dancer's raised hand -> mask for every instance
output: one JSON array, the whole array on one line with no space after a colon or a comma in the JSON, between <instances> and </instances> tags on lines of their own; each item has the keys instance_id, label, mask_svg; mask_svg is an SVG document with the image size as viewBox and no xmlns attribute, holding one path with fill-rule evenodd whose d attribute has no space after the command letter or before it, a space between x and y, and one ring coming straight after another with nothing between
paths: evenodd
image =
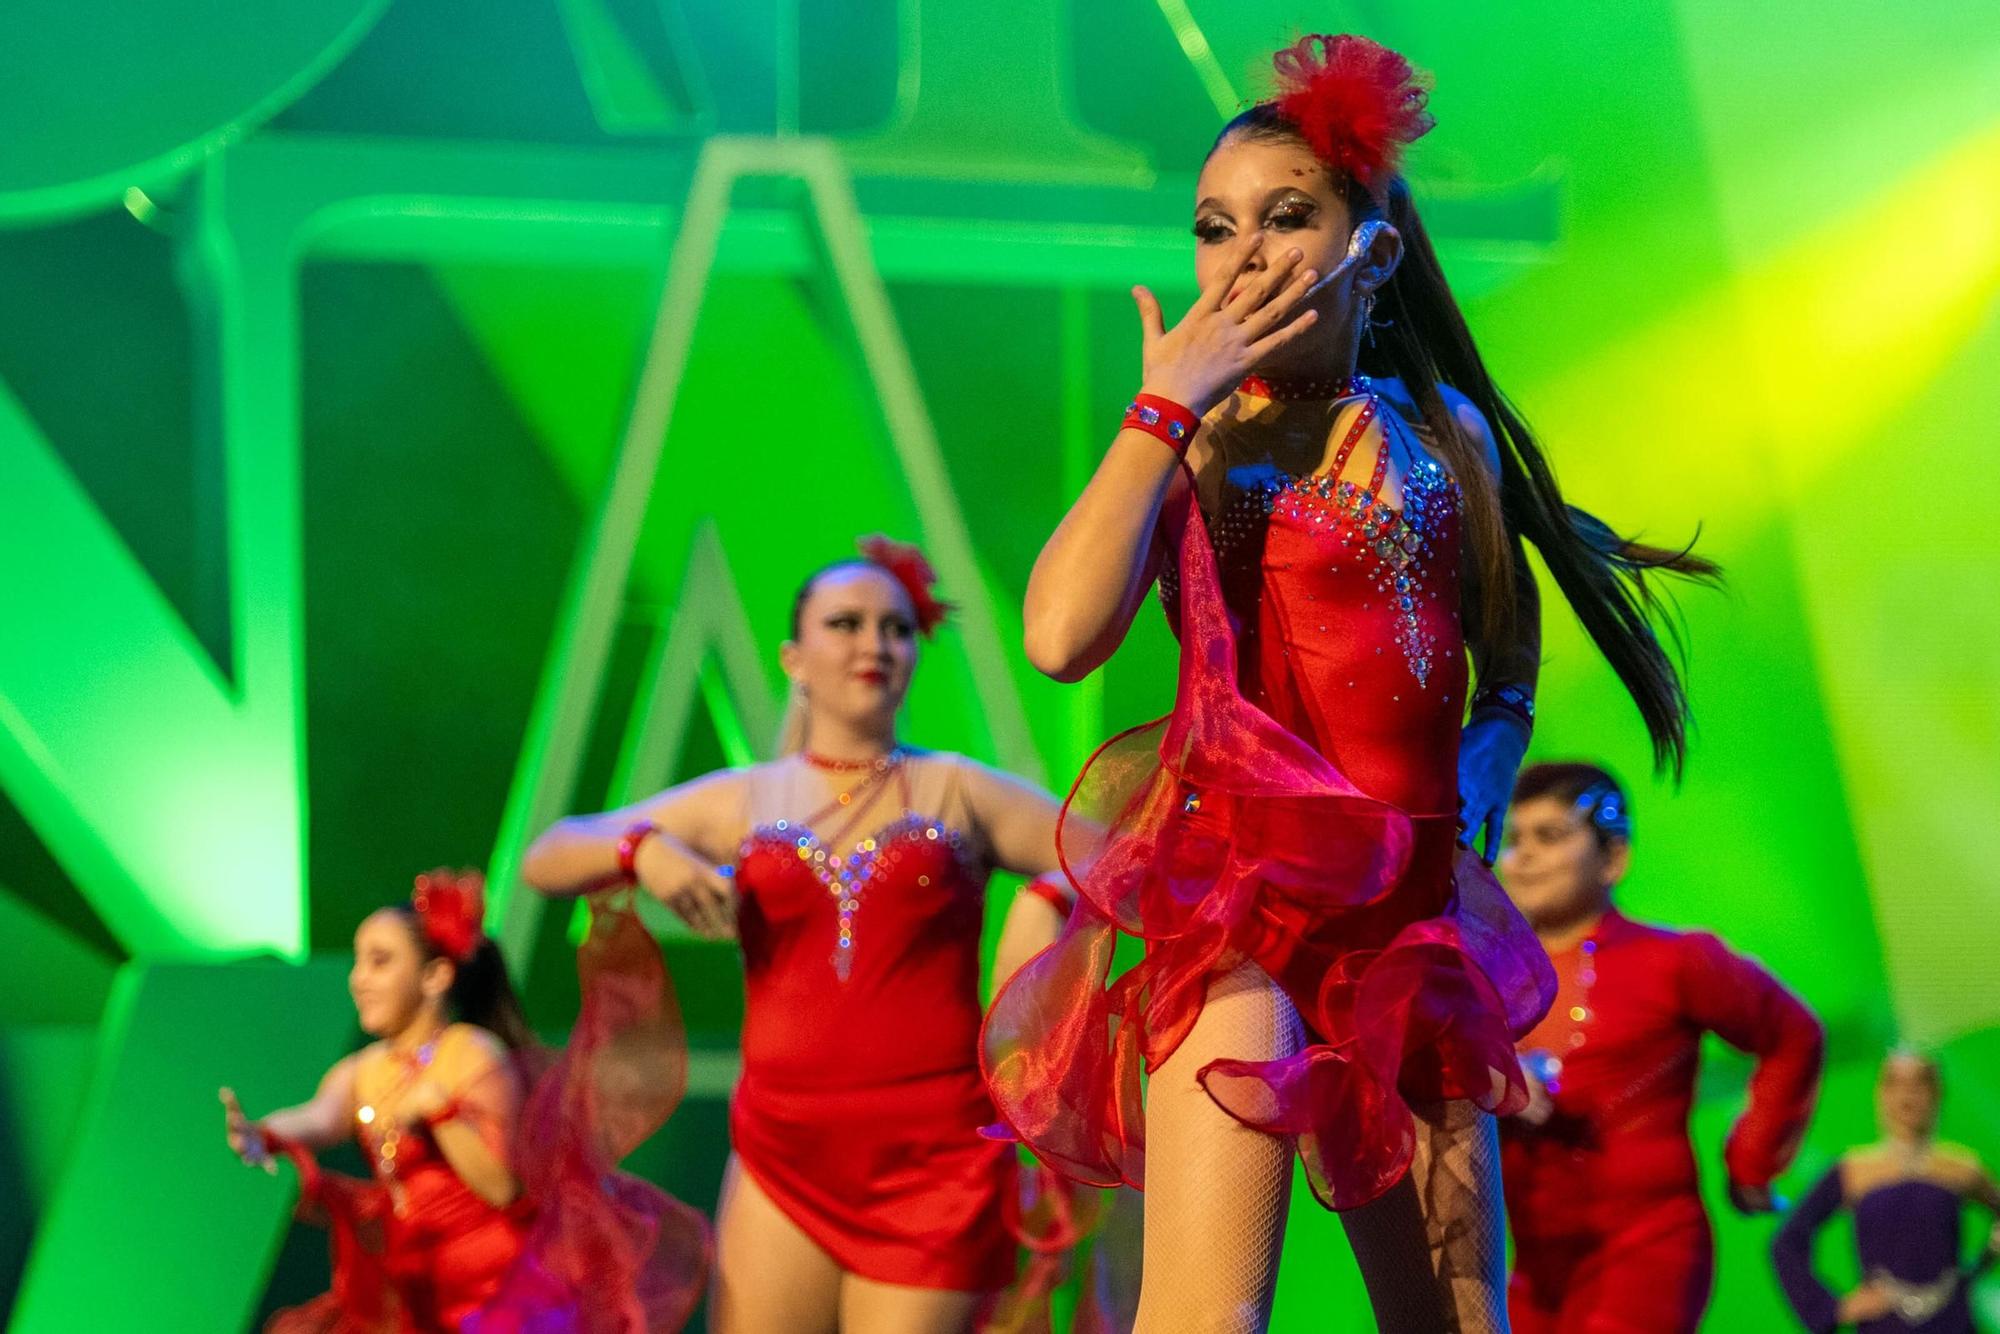
<instances>
[{"instance_id":1,"label":"dancer's raised hand","mask_svg":"<svg viewBox=\"0 0 2000 1334\"><path fill-rule=\"evenodd\" d=\"M1303 251L1291 247L1260 272L1247 271L1256 250L1246 247L1236 262L1223 269L1171 330L1165 327L1158 297L1142 285L1132 290L1142 321L1142 391L1177 402L1199 415L1205 414L1266 358L1310 329L1319 317L1314 309L1294 313L1320 275L1314 269L1300 267Z\"/></svg>"}]
</instances>

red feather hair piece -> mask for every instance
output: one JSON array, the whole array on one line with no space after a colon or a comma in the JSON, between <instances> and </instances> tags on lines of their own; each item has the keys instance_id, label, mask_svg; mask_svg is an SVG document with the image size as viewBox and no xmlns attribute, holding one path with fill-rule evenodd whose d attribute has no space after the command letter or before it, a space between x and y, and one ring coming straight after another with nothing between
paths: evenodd
<instances>
[{"instance_id":1,"label":"red feather hair piece","mask_svg":"<svg viewBox=\"0 0 2000 1334\"><path fill-rule=\"evenodd\" d=\"M919 632L928 638L956 607L938 598L932 593L938 577L929 561L915 545L899 542L879 534L859 539L857 546L866 560L887 572L902 585L912 602Z\"/></svg>"},{"instance_id":2,"label":"red feather hair piece","mask_svg":"<svg viewBox=\"0 0 2000 1334\"><path fill-rule=\"evenodd\" d=\"M1378 199L1400 167L1403 149L1434 127L1435 120L1426 110L1429 80L1399 53L1361 36L1313 34L1272 57L1280 88L1274 103L1279 114L1295 126L1321 160L1351 177Z\"/></svg>"},{"instance_id":3,"label":"red feather hair piece","mask_svg":"<svg viewBox=\"0 0 2000 1334\"><path fill-rule=\"evenodd\" d=\"M441 953L461 964L471 959L483 935L483 875L476 871L455 872L442 868L417 876L412 902L425 939Z\"/></svg>"}]
</instances>

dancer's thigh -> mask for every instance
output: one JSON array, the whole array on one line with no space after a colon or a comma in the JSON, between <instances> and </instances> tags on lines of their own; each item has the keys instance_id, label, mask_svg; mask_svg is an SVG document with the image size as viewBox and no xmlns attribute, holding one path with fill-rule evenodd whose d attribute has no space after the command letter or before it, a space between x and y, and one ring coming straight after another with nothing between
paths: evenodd
<instances>
[{"instance_id":1,"label":"dancer's thigh","mask_svg":"<svg viewBox=\"0 0 2000 1334\"><path fill-rule=\"evenodd\" d=\"M844 1334L969 1334L982 1293L921 1288L883 1283L850 1274L844 1277L840 1297L840 1327Z\"/></svg>"},{"instance_id":2,"label":"dancer's thigh","mask_svg":"<svg viewBox=\"0 0 2000 1334\"><path fill-rule=\"evenodd\" d=\"M835 1334L841 1306L843 1274L832 1258L783 1213L732 1155L727 1168L718 1212L717 1273L710 1303L710 1327L714 1334Z\"/></svg>"},{"instance_id":3,"label":"dancer's thigh","mask_svg":"<svg viewBox=\"0 0 2000 1334\"><path fill-rule=\"evenodd\" d=\"M1259 1334L1267 1328L1292 1178L1290 1141L1246 1128L1219 1108L1195 1079L1201 1068L1215 1059L1270 1060L1296 1052L1304 1032L1291 1003L1257 966L1246 964L1212 982L1202 1013L1177 1051L1150 1076L1146 1107L1146 1179L1141 1299L1135 1334Z\"/></svg>"}]
</instances>

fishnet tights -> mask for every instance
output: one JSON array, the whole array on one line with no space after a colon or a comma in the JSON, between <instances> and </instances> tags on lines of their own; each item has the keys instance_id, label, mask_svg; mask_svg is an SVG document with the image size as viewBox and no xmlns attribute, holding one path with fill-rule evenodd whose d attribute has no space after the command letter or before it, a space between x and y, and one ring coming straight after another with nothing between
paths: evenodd
<instances>
[{"instance_id":1,"label":"fishnet tights","mask_svg":"<svg viewBox=\"0 0 2000 1334\"><path fill-rule=\"evenodd\" d=\"M1135 1334L1262 1334L1268 1325L1292 1177L1290 1142L1245 1128L1216 1106L1194 1077L1213 1058L1274 1059L1297 1050L1305 1034L1293 1006L1259 968L1246 964L1213 980L1202 1013L1182 1045L1149 1079L1146 1108L1147 1158L1142 1283ZM1408 1177L1380 1200L1341 1216L1369 1292L1378 1328L1386 1334L1507 1334L1503 1222L1496 1122L1468 1102L1418 1109L1416 1155Z\"/></svg>"},{"instance_id":2,"label":"fishnet tights","mask_svg":"<svg viewBox=\"0 0 2000 1334\"><path fill-rule=\"evenodd\" d=\"M1246 964L1212 980L1202 1013L1181 1046L1149 1078L1146 1107L1147 1157L1141 1297L1134 1334L1262 1334L1268 1323L1292 1179L1291 1144L1284 1139L1248 1129L1222 1111L1195 1080L1196 1073L1213 1058L1274 1059L1299 1049L1304 1029L1289 1001L1257 966Z\"/></svg>"},{"instance_id":3,"label":"fishnet tights","mask_svg":"<svg viewBox=\"0 0 2000 1334\"><path fill-rule=\"evenodd\" d=\"M1456 1315L1456 1334L1507 1334L1505 1230L1497 1120L1467 1101L1456 1101L1420 1110L1417 1155L1412 1171L1426 1223L1426 1235L1440 1289Z\"/></svg>"},{"instance_id":4,"label":"fishnet tights","mask_svg":"<svg viewBox=\"0 0 2000 1334\"><path fill-rule=\"evenodd\" d=\"M1504 1229L1496 1122L1467 1101L1418 1109L1416 1153L1409 1176L1382 1199L1341 1216L1366 1284L1379 1329L1387 1334L1506 1334Z\"/></svg>"}]
</instances>

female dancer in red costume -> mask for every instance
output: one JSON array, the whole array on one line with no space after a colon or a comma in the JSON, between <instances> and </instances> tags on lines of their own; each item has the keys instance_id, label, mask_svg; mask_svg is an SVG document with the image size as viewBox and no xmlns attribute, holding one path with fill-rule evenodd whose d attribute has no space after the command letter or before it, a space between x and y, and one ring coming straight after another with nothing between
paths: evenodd
<instances>
[{"instance_id":1,"label":"female dancer in red costume","mask_svg":"<svg viewBox=\"0 0 2000 1334\"><path fill-rule=\"evenodd\" d=\"M1055 868L1056 803L1047 795L963 757L902 746L895 725L917 659L917 641L944 618L929 566L914 549L871 538L865 557L821 569L800 588L781 662L794 687L793 719L779 760L698 778L619 811L564 820L529 849L524 875L546 893L572 893L630 876L705 936L740 938L747 982L741 1077L731 1108L733 1154L719 1210L718 1280L711 1315L718 1334L813 1334L838 1328L875 1334L969 1330L981 1297L1014 1279L1017 1247L1006 1223L1015 1180L1014 1150L977 1134L995 1116L977 1068L979 953L985 885L995 869L1039 877ZM1045 883L1011 906L995 965L1001 977L1054 937L1061 919Z\"/></svg>"},{"instance_id":2,"label":"female dancer in red costume","mask_svg":"<svg viewBox=\"0 0 2000 1334\"><path fill-rule=\"evenodd\" d=\"M1500 866L1508 891L1533 927L1560 977L1557 1001L1546 1018L1518 1044L1530 1077L1531 1103L1502 1127L1504 1180L1516 1251L1509 1307L1517 1334L1679 1334L1698 1328L1713 1283L1714 1249L1688 1126L1704 1034L1712 1032L1756 1058L1747 1104L1722 1153L1733 1203L1745 1213L1771 1209L1771 1181L1789 1163L1815 1104L1823 1049L1823 1031L1811 1012L1775 978L1707 932L1679 932L1633 921L1616 911L1612 891L1630 864L1629 809L1612 776L1592 764L1533 765L1519 778Z\"/></svg>"},{"instance_id":3,"label":"female dancer in red costume","mask_svg":"<svg viewBox=\"0 0 2000 1334\"><path fill-rule=\"evenodd\" d=\"M1073 796L1110 828L1061 942L1020 972L991 1008L983 1053L1002 1116L1041 1159L1084 1182L1143 1182L1147 1193L1140 1330L1257 1330L1266 1324L1295 1145L1320 1200L1342 1210L1384 1328L1504 1327L1500 1194L1492 1117L1526 1098L1511 1039L1541 1016L1553 984L1545 957L1474 855L1455 855L1455 823L1489 847L1526 742L1538 645L1537 607L1519 541L1531 540L1646 717L1662 761L1681 758L1686 701L1649 624L1643 570L1707 571L1692 558L1633 545L1564 503L1531 434L1487 377L1396 165L1400 150L1432 124L1409 63L1361 37L1311 37L1276 57L1284 91L1226 125L1201 170L1194 213L1200 298L1173 329L1142 288L1144 386L1094 477L1042 552L1026 596L1027 651L1038 668L1063 681L1083 678L1118 646L1157 576L1182 645L1175 712L1106 746ZM1117 931L1147 940L1145 961L1106 986ZM1481 686L1468 705L1468 650Z\"/></svg>"},{"instance_id":4,"label":"female dancer in red costume","mask_svg":"<svg viewBox=\"0 0 2000 1334\"><path fill-rule=\"evenodd\" d=\"M328 1224L334 1235L334 1284L328 1295L275 1316L266 1329L282 1334L498 1334L551 1327L586 1334L671 1334L681 1328L700 1294L710 1245L701 1216L643 1182L612 1171L615 1161L664 1121L685 1084L684 1041L661 959L628 908L600 900L579 964L586 999L569 1046L553 1064L537 1059L537 1048L493 942L480 929L483 898L480 877L436 872L419 878L412 903L372 913L356 932L350 986L363 1030L379 1040L331 1068L311 1101L250 1121L230 1090L223 1090L229 1146L247 1161L274 1170L273 1152L290 1155L301 1172L307 1213ZM358 1138L374 1172L366 1183L320 1173L310 1153Z\"/></svg>"}]
</instances>

